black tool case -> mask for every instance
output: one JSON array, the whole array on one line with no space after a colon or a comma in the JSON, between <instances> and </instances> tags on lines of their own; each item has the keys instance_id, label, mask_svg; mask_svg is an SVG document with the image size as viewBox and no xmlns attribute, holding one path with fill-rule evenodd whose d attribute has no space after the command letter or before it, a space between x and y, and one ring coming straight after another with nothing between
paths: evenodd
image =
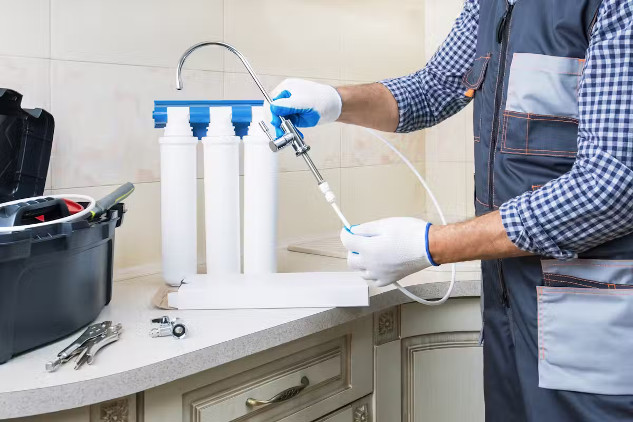
<instances>
[{"instance_id":1,"label":"black tool case","mask_svg":"<svg viewBox=\"0 0 633 422\"><path fill-rule=\"evenodd\" d=\"M0 203L30 197L41 196L44 190L50 159L53 139L54 125L54 120L51 114L42 109L21 109L22 94L9 89L0 88Z\"/></svg>"},{"instance_id":2,"label":"black tool case","mask_svg":"<svg viewBox=\"0 0 633 422\"><path fill-rule=\"evenodd\" d=\"M125 206L121 203L114 206L95 223L84 220L50 225L8 234L0 234L0 365L18 354L62 338L92 322L110 301L112 293L114 237L116 228L121 225Z\"/></svg>"}]
</instances>

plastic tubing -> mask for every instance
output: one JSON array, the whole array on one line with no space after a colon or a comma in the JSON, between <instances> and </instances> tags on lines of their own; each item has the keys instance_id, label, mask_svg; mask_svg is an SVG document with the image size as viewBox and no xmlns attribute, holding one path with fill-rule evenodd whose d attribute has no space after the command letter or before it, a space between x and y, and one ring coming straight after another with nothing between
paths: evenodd
<instances>
[{"instance_id":1,"label":"plastic tubing","mask_svg":"<svg viewBox=\"0 0 633 422\"><path fill-rule=\"evenodd\" d=\"M429 186L414 166L404 155L382 136L373 130L365 128L366 131L382 142L401 159L404 164L412 171L429 196L435 207L439 215L442 224L446 224L446 219L436 198ZM452 293L456 278L456 265L454 262L451 266L451 280L448 288L444 296L437 300L429 300L421 298L408 291L404 286L397 282L394 283L399 290L408 297L413 300L424 305L433 306L441 305L448 300Z\"/></svg>"},{"instance_id":2,"label":"plastic tubing","mask_svg":"<svg viewBox=\"0 0 633 422\"><path fill-rule=\"evenodd\" d=\"M89 204L85 209L75 214L55 220L33 224L20 226L4 227L0 227L0 234L2 234L23 231L28 229L37 228L45 226L79 220L87 216L95 208L96 202L94 198L85 195L69 194L62 194L58 195L52 195L28 198L13 201L0 204L2 207L7 206L14 205L28 201L50 198L57 199L68 199L77 202L88 202Z\"/></svg>"}]
</instances>

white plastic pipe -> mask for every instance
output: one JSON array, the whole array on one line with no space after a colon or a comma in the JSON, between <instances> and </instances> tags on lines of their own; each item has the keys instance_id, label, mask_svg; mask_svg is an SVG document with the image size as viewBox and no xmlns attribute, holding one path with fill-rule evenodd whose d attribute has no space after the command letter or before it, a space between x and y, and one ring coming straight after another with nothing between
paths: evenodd
<instances>
[{"instance_id":1,"label":"white plastic pipe","mask_svg":"<svg viewBox=\"0 0 633 422\"><path fill-rule=\"evenodd\" d=\"M446 225L447 222L440 206L433 192L412 163L392 144L374 130L367 128L364 129L379 140L399 157L402 161L412 172L426 191L434 205L439 215L442 224ZM453 291L456 279L456 263L451 263L451 280L448 289L442 298L435 300L429 300L421 298L408 291L403 285L398 282L394 283L399 290L408 297L413 300L424 305L433 306L441 305L449 299Z\"/></svg>"},{"instance_id":2,"label":"white plastic pipe","mask_svg":"<svg viewBox=\"0 0 633 422\"><path fill-rule=\"evenodd\" d=\"M168 107L168 120L163 137L159 139L160 146L161 168L161 212L163 276L166 283L173 286L179 285L184 278L197 272L197 202L196 146L198 142L197 138L192 136L192 131L189 122L189 107Z\"/></svg>"},{"instance_id":3,"label":"white plastic pipe","mask_svg":"<svg viewBox=\"0 0 633 422\"><path fill-rule=\"evenodd\" d=\"M268 137L261 130L257 123L265 119L262 107L253 107L252 123L249 130L249 135L244 137L244 274L263 274L277 272L277 239L278 191L278 155L270 150ZM273 134L273 129L269 128Z\"/></svg>"},{"instance_id":4,"label":"white plastic pipe","mask_svg":"<svg viewBox=\"0 0 633 422\"><path fill-rule=\"evenodd\" d=\"M204 151L204 183L205 205L206 249L207 274L236 274L241 272L241 247L239 167L240 156L239 152L240 138L234 135L234 129L231 122L231 107L211 107L210 112L211 120L207 137L202 140Z\"/></svg>"}]
</instances>

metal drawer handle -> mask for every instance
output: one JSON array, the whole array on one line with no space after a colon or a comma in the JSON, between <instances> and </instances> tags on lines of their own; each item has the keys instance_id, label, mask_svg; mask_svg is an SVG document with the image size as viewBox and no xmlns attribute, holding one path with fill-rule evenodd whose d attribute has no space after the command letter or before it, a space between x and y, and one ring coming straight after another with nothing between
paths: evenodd
<instances>
[{"instance_id":1,"label":"metal drawer handle","mask_svg":"<svg viewBox=\"0 0 633 422\"><path fill-rule=\"evenodd\" d=\"M246 404L249 407L255 407L275 403L283 402L291 399L295 397L305 389L310 384L309 380L305 375L301 379L301 385L291 387L279 393L268 400L259 400L251 398L247 399Z\"/></svg>"}]
</instances>

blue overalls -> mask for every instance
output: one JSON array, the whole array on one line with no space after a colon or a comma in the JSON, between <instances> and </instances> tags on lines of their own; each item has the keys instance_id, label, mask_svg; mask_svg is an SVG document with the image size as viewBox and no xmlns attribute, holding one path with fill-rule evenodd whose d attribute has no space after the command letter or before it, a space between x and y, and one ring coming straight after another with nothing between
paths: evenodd
<instances>
[{"instance_id":1,"label":"blue overalls","mask_svg":"<svg viewBox=\"0 0 633 422\"><path fill-rule=\"evenodd\" d=\"M483 294L484 385L487 421L633 421L633 294L633 236L626 236L593 249L570 261L549 261L538 257L516 258L482 262ZM475 180L475 207L477 216L493 211L506 201L527 191L534 190L569 171L574 163L577 150L578 118L577 90L593 25L601 0L519 0L512 6L504 0L481 0L476 60L464 79L465 89L474 91Z\"/></svg>"}]
</instances>

